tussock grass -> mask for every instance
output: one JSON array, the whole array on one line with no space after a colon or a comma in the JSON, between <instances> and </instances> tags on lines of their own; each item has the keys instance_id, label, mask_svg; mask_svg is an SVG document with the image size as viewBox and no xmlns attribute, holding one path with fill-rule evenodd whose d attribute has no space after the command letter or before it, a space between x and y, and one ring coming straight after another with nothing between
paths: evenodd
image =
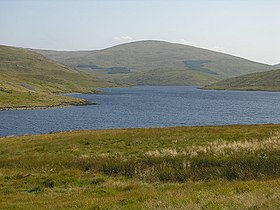
<instances>
[{"instance_id":1,"label":"tussock grass","mask_svg":"<svg viewBox=\"0 0 280 210\"><path fill-rule=\"evenodd\" d=\"M103 208L116 209L120 208L135 209L217 209L264 208L273 209L279 205L280 187L279 183L280 175L280 125L262 125L240 126L195 127L160 128L148 129L126 129L64 132L45 135L34 135L0 139L0 199L0 207L7 208L16 208L22 202L35 208L44 205L48 208Z\"/></svg>"}]
</instances>

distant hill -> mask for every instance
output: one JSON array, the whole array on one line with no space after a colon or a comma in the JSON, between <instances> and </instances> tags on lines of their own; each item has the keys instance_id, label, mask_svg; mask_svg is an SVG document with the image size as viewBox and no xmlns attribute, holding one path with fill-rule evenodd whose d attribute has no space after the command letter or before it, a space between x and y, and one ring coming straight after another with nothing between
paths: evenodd
<instances>
[{"instance_id":1,"label":"distant hill","mask_svg":"<svg viewBox=\"0 0 280 210\"><path fill-rule=\"evenodd\" d=\"M255 90L276 91L280 91L280 69L278 70L273 70L265 72L255 73L249 74L242 76L237 77L223 80L213 84L205 87L207 89L211 89L232 90Z\"/></svg>"},{"instance_id":2,"label":"distant hill","mask_svg":"<svg viewBox=\"0 0 280 210\"><path fill-rule=\"evenodd\" d=\"M196 85L200 86L209 84L218 81L222 79L241 75L249 73L271 70L272 66L251 61L241 58L229 55L195 47L159 41L140 41L120 45L102 50L88 51L73 51L69 52L61 51L34 50L54 60L75 68L80 70L93 72L101 78L120 84L145 85Z\"/></svg>"},{"instance_id":3,"label":"distant hill","mask_svg":"<svg viewBox=\"0 0 280 210\"><path fill-rule=\"evenodd\" d=\"M280 68L280 64L275 64L277 65L273 65L275 66L273 67Z\"/></svg>"},{"instance_id":4,"label":"distant hill","mask_svg":"<svg viewBox=\"0 0 280 210\"><path fill-rule=\"evenodd\" d=\"M37 53L24 49L0 45L0 108L7 107L19 107L42 106L53 106L71 103L80 103L81 99L74 99L67 97L55 95L54 93L79 92L90 92L95 91L94 87L108 85L90 75L55 62Z\"/></svg>"}]
</instances>

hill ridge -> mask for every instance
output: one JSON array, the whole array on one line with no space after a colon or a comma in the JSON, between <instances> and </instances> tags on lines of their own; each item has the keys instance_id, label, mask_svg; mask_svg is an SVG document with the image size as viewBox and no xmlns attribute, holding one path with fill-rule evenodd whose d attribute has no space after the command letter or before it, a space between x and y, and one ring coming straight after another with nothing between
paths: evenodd
<instances>
[{"instance_id":1,"label":"hill ridge","mask_svg":"<svg viewBox=\"0 0 280 210\"><path fill-rule=\"evenodd\" d=\"M249 73L272 70L274 68L269 65L260 63L243 58L210 50L187 45L156 40L145 40L121 44L100 50L88 51L54 51L34 50L56 61L83 71L92 72L101 78L118 84L145 85L192 85L201 86L210 84L226 78L237 76ZM125 71L120 71L121 67ZM117 71L112 71L112 68Z\"/></svg>"}]
</instances>

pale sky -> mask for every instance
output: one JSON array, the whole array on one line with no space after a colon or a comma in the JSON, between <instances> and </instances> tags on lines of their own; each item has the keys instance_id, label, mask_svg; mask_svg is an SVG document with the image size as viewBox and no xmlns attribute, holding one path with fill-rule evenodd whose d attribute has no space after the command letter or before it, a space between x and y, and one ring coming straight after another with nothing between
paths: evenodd
<instances>
[{"instance_id":1,"label":"pale sky","mask_svg":"<svg viewBox=\"0 0 280 210\"><path fill-rule=\"evenodd\" d=\"M0 44L22 47L59 50L87 50L100 49L127 42L141 40L161 40L185 44L219 51L261 62L271 64L280 63L280 0L0 0Z\"/></svg>"}]
</instances>

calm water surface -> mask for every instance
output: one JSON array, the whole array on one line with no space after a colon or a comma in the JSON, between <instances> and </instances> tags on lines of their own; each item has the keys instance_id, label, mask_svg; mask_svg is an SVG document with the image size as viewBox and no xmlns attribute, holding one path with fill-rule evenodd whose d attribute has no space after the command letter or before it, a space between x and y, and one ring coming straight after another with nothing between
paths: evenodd
<instances>
[{"instance_id":1,"label":"calm water surface","mask_svg":"<svg viewBox=\"0 0 280 210\"><path fill-rule=\"evenodd\" d=\"M201 90L194 87L154 86L141 86L129 88L105 88L105 94L73 94L73 96L83 98L98 103L98 105L82 106L67 108L40 110L0 111L0 136L41 133L70 130L122 128L143 127L181 126L194 125L212 125L235 124L251 124L274 123L280 123L280 93L274 92L224 91Z\"/></svg>"}]
</instances>

